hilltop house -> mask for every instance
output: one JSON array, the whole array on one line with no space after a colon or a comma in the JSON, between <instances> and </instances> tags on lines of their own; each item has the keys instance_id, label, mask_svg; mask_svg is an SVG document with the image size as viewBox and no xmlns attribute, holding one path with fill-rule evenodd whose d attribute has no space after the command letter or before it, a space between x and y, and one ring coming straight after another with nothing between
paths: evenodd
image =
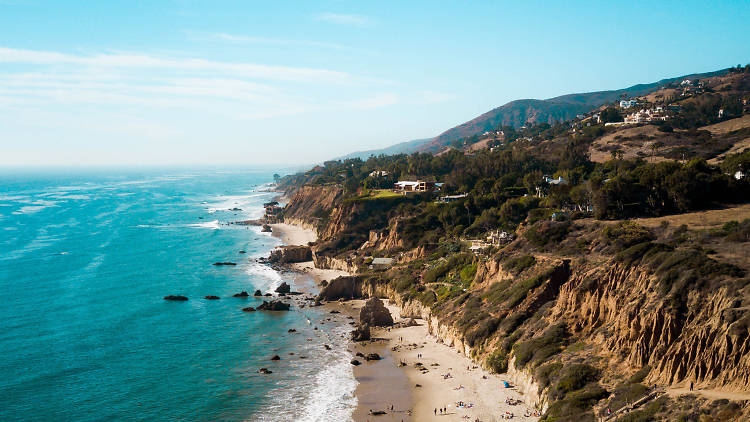
<instances>
[{"instance_id":1,"label":"hilltop house","mask_svg":"<svg viewBox=\"0 0 750 422\"><path fill-rule=\"evenodd\" d=\"M620 103L620 108L626 109L632 107L636 106L638 104L636 100L632 99L630 100L621 100Z\"/></svg>"},{"instance_id":2,"label":"hilltop house","mask_svg":"<svg viewBox=\"0 0 750 422\"><path fill-rule=\"evenodd\" d=\"M399 181L394 184L394 190L405 192L428 192L438 189L443 185L434 182L424 181L418 181Z\"/></svg>"}]
</instances>

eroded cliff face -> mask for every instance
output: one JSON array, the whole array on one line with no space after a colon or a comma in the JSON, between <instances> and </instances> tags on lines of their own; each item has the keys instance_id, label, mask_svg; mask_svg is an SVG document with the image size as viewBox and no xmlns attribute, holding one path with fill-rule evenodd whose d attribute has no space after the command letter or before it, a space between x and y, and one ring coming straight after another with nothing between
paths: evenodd
<instances>
[{"instance_id":1,"label":"eroded cliff face","mask_svg":"<svg viewBox=\"0 0 750 422\"><path fill-rule=\"evenodd\" d=\"M301 226L310 229L318 231L321 226L326 226L331 212L339 201L344 191L340 187L331 185L324 185L322 186L301 186L292 196L284 209L284 221L287 223Z\"/></svg>"},{"instance_id":2,"label":"eroded cliff face","mask_svg":"<svg viewBox=\"0 0 750 422\"><path fill-rule=\"evenodd\" d=\"M678 315L661 295L655 277L643 267L613 264L592 269L576 268L569 282L563 285L550 316L550 320L564 320L575 334L600 346L610 354L613 366L623 362L631 368L637 369L649 365L652 369L646 381L662 385L667 385L690 381L703 388L731 388L745 390L750 389L750 339L746 322L749 310L740 306L741 302L724 287L709 292L693 291L688 294L687 309L685 315Z\"/></svg>"}]
</instances>

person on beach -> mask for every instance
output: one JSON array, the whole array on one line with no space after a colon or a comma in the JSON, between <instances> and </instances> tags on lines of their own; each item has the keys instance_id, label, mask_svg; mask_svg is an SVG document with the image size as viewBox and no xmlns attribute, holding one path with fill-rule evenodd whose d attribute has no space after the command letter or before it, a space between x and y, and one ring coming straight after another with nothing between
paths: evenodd
<instances>
[{"instance_id":1,"label":"person on beach","mask_svg":"<svg viewBox=\"0 0 750 422\"><path fill-rule=\"evenodd\" d=\"M437 408L435 408L434 411L434 415L437 415Z\"/></svg>"}]
</instances>

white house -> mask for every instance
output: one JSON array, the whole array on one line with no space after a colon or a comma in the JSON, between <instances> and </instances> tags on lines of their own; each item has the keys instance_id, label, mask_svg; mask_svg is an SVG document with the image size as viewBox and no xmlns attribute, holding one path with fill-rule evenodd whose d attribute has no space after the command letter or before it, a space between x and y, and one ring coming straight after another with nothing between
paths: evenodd
<instances>
[{"instance_id":1,"label":"white house","mask_svg":"<svg viewBox=\"0 0 750 422\"><path fill-rule=\"evenodd\" d=\"M737 180L740 180L744 178L745 177L745 173L740 170L739 170L734 174L734 178Z\"/></svg>"},{"instance_id":2,"label":"white house","mask_svg":"<svg viewBox=\"0 0 750 422\"><path fill-rule=\"evenodd\" d=\"M552 185L567 185L569 182L560 176L556 179L552 179L552 178L548 176L544 176L544 182L545 182Z\"/></svg>"},{"instance_id":3,"label":"white house","mask_svg":"<svg viewBox=\"0 0 750 422\"><path fill-rule=\"evenodd\" d=\"M638 104L636 100L632 99L630 100L621 100L620 103L620 107L624 109L626 109L637 105Z\"/></svg>"},{"instance_id":4,"label":"white house","mask_svg":"<svg viewBox=\"0 0 750 422\"><path fill-rule=\"evenodd\" d=\"M393 258L373 258L370 267L374 269L385 269L389 268L392 264L394 260Z\"/></svg>"},{"instance_id":5,"label":"white house","mask_svg":"<svg viewBox=\"0 0 750 422\"><path fill-rule=\"evenodd\" d=\"M384 177L388 175L389 174L387 171L381 170L375 170L377 171L373 171L368 175L371 177Z\"/></svg>"}]
</instances>

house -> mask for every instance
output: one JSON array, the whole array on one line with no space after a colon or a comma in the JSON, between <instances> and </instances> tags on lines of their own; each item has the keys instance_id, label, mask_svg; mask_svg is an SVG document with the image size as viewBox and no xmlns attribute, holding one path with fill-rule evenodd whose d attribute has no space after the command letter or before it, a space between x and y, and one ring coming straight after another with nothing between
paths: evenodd
<instances>
[{"instance_id":1,"label":"house","mask_svg":"<svg viewBox=\"0 0 750 422\"><path fill-rule=\"evenodd\" d=\"M543 180L545 181L543 182L553 185L567 185L569 182L560 176L556 179L552 179L552 178L548 176L544 176Z\"/></svg>"},{"instance_id":2,"label":"house","mask_svg":"<svg viewBox=\"0 0 750 422\"><path fill-rule=\"evenodd\" d=\"M624 109L626 109L637 105L638 104L636 100L632 99L630 100L621 100L620 103L620 107Z\"/></svg>"},{"instance_id":3,"label":"house","mask_svg":"<svg viewBox=\"0 0 750 422\"><path fill-rule=\"evenodd\" d=\"M371 177L384 177L388 175L389 173L389 172L381 170L375 170L377 171L373 171L368 175Z\"/></svg>"},{"instance_id":4,"label":"house","mask_svg":"<svg viewBox=\"0 0 750 422\"><path fill-rule=\"evenodd\" d=\"M373 258L372 263L371 261L370 267L371 269L382 270L390 268L392 266L394 259L392 258Z\"/></svg>"},{"instance_id":5,"label":"house","mask_svg":"<svg viewBox=\"0 0 750 422\"><path fill-rule=\"evenodd\" d=\"M398 191L409 192L427 192L435 190L436 188L439 189L442 184L438 184L434 182L424 181L418 181L399 181L394 184L394 189Z\"/></svg>"},{"instance_id":6,"label":"house","mask_svg":"<svg viewBox=\"0 0 750 422\"><path fill-rule=\"evenodd\" d=\"M407 192L411 192L416 191L418 186L419 186L419 181L399 181L394 184L394 189L397 190Z\"/></svg>"},{"instance_id":7,"label":"house","mask_svg":"<svg viewBox=\"0 0 750 422\"><path fill-rule=\"evenodd\" d=\"M497 230L492 232L486 237L487 242L493 245L498 245L508 243L514 239L514 235L505 231Z\"/></svg>"},{"instance_id":8,"label":"house","mask_svg":"<svg viewBox=\"0 0 750 422\"><path fill-rule=\"evenodd\" d=\"M746 176L745 173L740 170L739 170L734 174L734 178L737 180L741 180L742 179Z\"/></svg>"},{"instance_id":9,"label":"house","mask_svg":"<svg viewBox=\"0 0 750 422\"><path fill-rule=\"evenodd\" d=\"M443 203L448 203L457 201L468 196L467 192L462 194L444 196L439 198L438 202Z\"/></svg>"}]
</instances>

